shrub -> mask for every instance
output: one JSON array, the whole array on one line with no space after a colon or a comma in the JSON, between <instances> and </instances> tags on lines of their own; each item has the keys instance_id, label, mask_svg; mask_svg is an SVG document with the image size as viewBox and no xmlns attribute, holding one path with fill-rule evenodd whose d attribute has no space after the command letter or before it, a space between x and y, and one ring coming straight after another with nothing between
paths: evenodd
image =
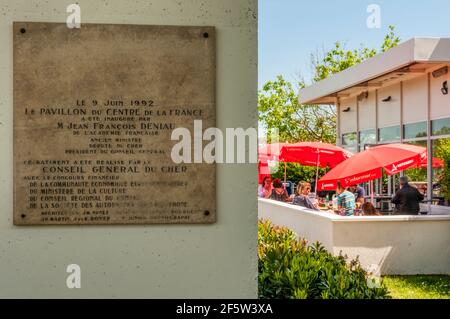
<instances>
[{"instance_id":1,"label":"shrub","mask_svg":"<svg viewBox=\"0 0 450 319\"><path fill-rule=\"evenodd\" d=\"M367 281L368 275L366 271L362 269L358 260L352 260L347 263L347 256L332 256L319 242L308 246L306 240L298 240L295 234L287 228L274 226L270 221L260 221L258 226L259 294L259 298L272 299L278 298L285 299L339 299L344 298L355 299L390 298L387 289L382 282L379 287L370 288Z\"/></svg>"}]
</instances>

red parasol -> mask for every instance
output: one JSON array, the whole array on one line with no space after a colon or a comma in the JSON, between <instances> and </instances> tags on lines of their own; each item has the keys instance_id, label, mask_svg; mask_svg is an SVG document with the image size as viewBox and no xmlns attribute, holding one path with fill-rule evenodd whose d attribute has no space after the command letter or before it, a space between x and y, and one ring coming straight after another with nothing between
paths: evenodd
<instances>
[{"instance_id":1,"label":"red parasol","mask_svg":"<svg viewBox=\"0 0 450 319\"><path fill-rule=\"evenodd\" d=\"M284 145L288 145L288 143L274 143L270 144L266 144L262 146L259 147L258 152L258 156L260 160L269 160L274 159L279 160L281 149Z\"/></svg>"},{"instance_id":2,"label":"red parasol","mask_svg":"<svg viewBox=\"0 0 450 319\"><path fill-rule=\"evenodd\" d=\"M443 160L439 158L433 157L432 162L432 167L435 168L443 168L444 166L444 162ZM417 168L427 168L427 158L426 156L420 164L419 163Z\"/></svg>"},{"instance_id":3,"label":"red parasol","mask_svg":"<svg viewBox=\"0 0 450 319\"><path fill-rule=\"evenodd\" d=\"M427 154L426 148L418 146L406 144L400 144L396 143L394 144L380 145L366 150L355 155L339 164L318 181L318 186L319 190L331 190L336 189L338 180L345 187L373 180L382 177L382 168L390 176L406 169L420 166L426 158Z\"/></svg>"},{"instance_id":4,"label":"red parasol","mask_svg":"<svg viewBox=\"0 0 450 319\"><path fill-rule=\"evenodd\" d=\"M298 142L300 143L286 144L281 147L280 156L280 160L286 162L292 162L299 163L306 166L311 166L328 167L332 168L353 155L352 153L338 146L332 144L319 142Z\"/></svg>"},{"instance_id":5,"label":"red parasol","mask_svg":"<svg viewBox=\"0 0 450 319\"><path fill-rule=\"evenodd\" d=\"M277 143L265 145L259 148L259 158L260 162L267 162L268 159L274 158L282 162L288 162L299 163L306 166L317 166L316 179L317 181L318 167L334 167L341 162L353 155L353 154L342 148L332 144L319 142L300 142L298 143ZM263 175L260 170L260 180ZM285 175L285 183L286 181L286 173ZM260 164L259 167L263 167Z\"/></svg>"}]
</instances>

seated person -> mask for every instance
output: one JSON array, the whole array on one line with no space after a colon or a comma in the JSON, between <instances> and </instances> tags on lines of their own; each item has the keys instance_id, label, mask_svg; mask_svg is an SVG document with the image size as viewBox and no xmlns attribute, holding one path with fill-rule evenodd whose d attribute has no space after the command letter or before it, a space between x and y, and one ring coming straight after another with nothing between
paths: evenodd
<instances>
[{"instance_id":1,"label":"seated person","mask_svg":"<svg viewBox=\"0 0 450 319\"><path fill-rule=\"evenodd\" d=\"M259 186L258 191L258 197L263 198L270 198L272 193L272 189L273 189L271 177L267 176L263 178L263 180L261 185Z\"/></svg>"},{"instance_id":2,"label":"seated person","mask_svg":"<svg viewBox=\"0 0 450 319\"><path fill-rule=\"evenodd\" d=\"M340 181L338 181L336 190L337 194L337 198L338 210L337 214L344 216L352 216L354 215L354 211L356 207L354 194L349 191L344 187L342 185Z\"/></svg>"},{"instance_id":3,"label":"seated person","mask_svg":"<svg viewBox=\"0 0 450 319\"><path fill-rule=\"evenodd\" d=\"M392 201L395 205L395 214L404 215L418 215L420 211L420 207L419 205L420 201L424 200L424 195L419 192L417 188L410 185L409 180L407 176L401 176L400 179L400 189L396 193Z\"/></svg>"},{"instance_id":4,"label":"seated person","mask_svg":"<svg viewBox=\"0 0 450 319\"><path fill-rule=\"evenodd\" d=\"M273 187L270 198L271 199L284 202L288 202L290 198L280 179L275 179L273 182Z\"/></svg>"},{"instance_id":5,"label":"seated person","mask_svg":"<svg viewBox=\"0 0 450 319\"><path fill-rule=\"evenodd\" d=\"M365 192L364 188L358 185L352 185L349 187L349 191L353 193L355 196L355 200L356 204L363 205L365 201Z\"/></svg>"},{"instance_id":6,"label":"seated person","mask_svg":"<svg viewBox=\"0 0 450 319\"><path fill-rule=\"evenodd\" d=\"M362 214L365 216L380 216L380 215L376 210L374 206L371 202L364 202L366 203L362 204Z\"/></svg>"},{"instance_id":7,"label":"seated person","mask_svg":"<svg viewBox=\"0 0 450 319\"><path fill-rule=\"evenodd\" d=\"M315 210L319 210L318 206L312 202L309 196L311 189L311 184L307 182L300 182L297 187L296 194L296 195L293 200L292 204L297 205Z\"/></svg>"}]
</instances>

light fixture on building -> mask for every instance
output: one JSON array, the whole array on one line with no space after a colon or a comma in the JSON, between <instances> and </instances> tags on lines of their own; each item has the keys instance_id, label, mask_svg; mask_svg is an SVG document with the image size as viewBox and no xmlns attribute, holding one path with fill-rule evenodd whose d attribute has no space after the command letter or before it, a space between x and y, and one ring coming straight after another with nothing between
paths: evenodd
<instances>
[{"instance_id":1,"label":"light fixture on building","mask_svg":"<svg viewBox=\"0 0 450 319\"><path fill-rule=\"evenodd\" d=\"M447 95L448 93L448 85L447 81L444 81L442 85L441 91L443 95Z\"/></svg>"},{"instance_id":2,"label":"light fixture on building","mask_svg":"<svg viewBox=\"0 0 450 319\"><path fill-rule=\"evenodd\" d=\"M357 100L360 101L361 101L368 98L369 92L367 91L365 91L363 92L357 96Z\"/></svg>"},{"instance_id":3,"label":"light fixture on building","mask_svg":"<svg viewBox=\"0 0 450 319\"><path fill-rule=\"evenodd\" d=\"M383 102L388 102L392 100L392 98L393 97L390 96L386 97L386 98L381 101Z\"/></svg>"},{"instance_id":4,"label":"light fixture on building","mask_svg":"<svg viewBox=\"0 0 450 319\"><path fill-rule=\"evenodd\" d=\"M348 108L342 110L342 112L348 112L352 109L350 107L346 107Z\"/></svg>"},{"instance_id":5,"label":"light fixture on building","mask_svg":"<svg viewBox=\"0 0 450 319\"><path fill-rule=\"evenodd\" d=\"M448 66L445 66L432 72L432 76L435 78L437 78L448 73Z\"/></svg>"}]
</instances>

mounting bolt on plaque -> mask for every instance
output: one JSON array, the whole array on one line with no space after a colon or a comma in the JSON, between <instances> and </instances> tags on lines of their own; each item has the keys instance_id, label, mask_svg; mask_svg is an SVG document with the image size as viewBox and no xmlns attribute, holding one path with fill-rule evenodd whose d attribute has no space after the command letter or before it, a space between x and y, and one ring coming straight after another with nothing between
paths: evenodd
<instances>
[{"instance_id":1,"label":"mounting bolt on plaque","mask_svg":"<svg viewBox=\"0 0 450 319\"><path fill-rule=\"evenodd\" d=\"M209 216L210 214L209 210L205 210L204 213L205 216Z\"/></svg>"},{"instance_id":2,"label":"mounting bolt on plaque","mask_svg":"<svg viewBox=\"0 0 450 319\"><path fill-rule=\"evenodd\" d=\"M25 218L26 216L26 214L21 214L21 218Z\"/></svg>"},{"instance_id":3,"label":"mounting bolt on plaque","mask_svg":"<svg viewBox=\"0 0 450 319\"><path fill-rule=\"evenodd\" d=\"M204 32L203 35L204 38L208 38L209 36L208 32Z\"/></svg>"},{"instance_id":4,"label":"mounting bolt on plaque","mask_svg":"<svg viewBox=\"0 0 450 319\"><path fill-rule=\"evenodd\" d=\"M26 33L26 29L25 28L21 28L20 31L22 34Z\"/></svg>"}]
</instances>

